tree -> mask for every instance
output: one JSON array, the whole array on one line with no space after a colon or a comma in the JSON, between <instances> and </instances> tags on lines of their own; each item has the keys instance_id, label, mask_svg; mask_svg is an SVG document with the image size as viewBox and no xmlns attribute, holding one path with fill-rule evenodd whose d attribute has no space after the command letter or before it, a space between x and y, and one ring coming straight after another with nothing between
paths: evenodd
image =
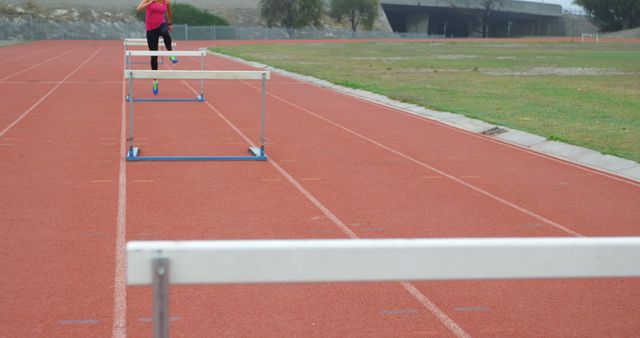
<instances>
[{"instance_id":1,"label":"tree","mask_svg":"<svg viewBox=\"0 0 640 338\"><path fill-rule=\"evenodd\" d=\"M172 4L173 20L173 24L185 24L197 26L206 26L210 25L227 26L230 24L226 20L206 10L201 10L190 4ZM137 19L144 22L145 20L145 11L140 11L135 14Z\"/></svg>"},{"instance_id":2,"label":"tree","mask_svg":"<svg viewBox=\"0 0 640 338\"><path fill-rule=\"evenodd\" d=\"M489 37L489 31L491 14L493 10L501 6L502 6L502 0L482 0L481 4L483 11L481 16L482 34L483 39Z\"/></svg>"},{"instance_id":3,"label":"tree","mask_svg":"<svg viewBox=\"0 0 640 338\"><path fill-rule=\"evenodd\" d=\"M331 0L330 16L335 19L340 23L345 18L350 24L354 36L357 29L361 26L367 30L371 30L375 21L379 15L379 4L378 0Z\"/></svg>"},{"instance_id":4,"label":"tree","mask_svg":"<svg viewBox=\"0 0 640 338\"><path fill-rule=\"evenodd\" d=\"M261 16L266 23L267 27L281 27L287 29L291 36L294 29L306 27L312 24L318 28L321 24L320 20L322 16L324 8L324 4L323 0L260 0L261 12Z\"/></svg>"},{"instance_id":5,"label":"tree","mask_svg":"<svg viewBox=\"0 0 640 338\"><path fill-rule=\"evenodd\" d=\"M174 19L173 24L186 24L198 26L216 25L221 26L228 26L229 24L226 20L206 10L201 10L189 4L172 4L172 10Z\"/></svg>"},{"instance_id":6,"label":"tree","mask_svg":"<svg viewBox=\"0 0 640 338\"><path fill-rule=\"evenodd\" d=\"M583 7L588 14L592 16L594 23L604 31L613 31L640 27L640 0L574 0L574 3Z\"/></svg>"}]
</instances>

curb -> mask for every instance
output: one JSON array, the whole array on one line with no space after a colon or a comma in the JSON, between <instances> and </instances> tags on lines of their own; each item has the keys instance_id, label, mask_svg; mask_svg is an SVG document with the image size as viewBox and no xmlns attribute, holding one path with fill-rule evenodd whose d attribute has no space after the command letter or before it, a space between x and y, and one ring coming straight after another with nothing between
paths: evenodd
<instances>
[{"instance_id":1,"label":"curb","mask_svg":"<svg viewBox=\"0 0 640 338\"><path fill-rule=\"evenodd\" d=\"M320 79L287 71L259 63L208 51L208 53L248 65L257 68L276 72L284 76L316 85L320 87L329 88L338 92L420 116L460 129L474 133L482 134L516 146L590 168L619 176L640 183L640 163L626 159L604 154L593 150L547 139L545 137L505 127L491 124L480 120L468 118L459 114L435 111L416 105L393 100L385 96L364 91L345 87Z\"/></svg>"}]
</instances>

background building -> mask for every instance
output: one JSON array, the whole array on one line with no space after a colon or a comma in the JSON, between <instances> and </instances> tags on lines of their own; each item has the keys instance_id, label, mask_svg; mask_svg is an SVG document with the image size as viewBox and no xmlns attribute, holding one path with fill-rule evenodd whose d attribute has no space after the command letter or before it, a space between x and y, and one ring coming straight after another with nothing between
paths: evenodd
<instances>
[{"instance_id":1,"label":"background building","mask_svg":"<svg viewBox=\"0 0 640 338\"><path fill-rule=\"evenodd\" d=\"M537 2L506 0L382 0L381 5L394 32L401 32L436 35L445 35L449 37L481 37L483 30L483 21L487 21L487 32L489 37L540 36L552 36L573 35L572 29L590 32L597 30L586 18L579 16L564 14L560 5Z\"/></svg>"}]
</instances>

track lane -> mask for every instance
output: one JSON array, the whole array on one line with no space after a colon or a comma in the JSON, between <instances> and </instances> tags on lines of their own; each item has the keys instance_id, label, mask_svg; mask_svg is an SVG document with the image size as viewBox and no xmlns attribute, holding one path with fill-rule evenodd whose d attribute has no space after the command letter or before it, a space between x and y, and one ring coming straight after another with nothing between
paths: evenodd
<instances>
[{"instance_id":1,"label":"track lane","mask_svg":"<svg viewBox=\"0 0 640 338\"><path fill-rule=\"evenodd\" d=\"M0 147L0 155L7 160L0 162L0 174L3 178L3 192L0 196L0 202L3 206L1 219L7 243L1 250L4 257L1 270L5 272L0 288L4 297L0 326L6 336L103 336L110 331L111 319L113 259L113 239L112 224L115 213L116 186L110 185L117 173L112 161L119 156L114 146L117 136L118 119L113 118L114 103L119 101L111 85L87 86L83 84L67 84L60 82L12 129L7 131L2 140L15 139L15 147ZM82 82L82 78L73 77L75 72L85 66L115 70L121 67L101 58L103 47L87 45L84 50L65 59L63 69L55 78L61 80L72 78ZM20 101L24 96L15 96L11 100Z\"/></svg>"},{"instance_id":2,"label":"track lane","mask_svg":"<svg viewBox=\"0 0 640 338\"><path fill-rule=\"evenodd\" d=\"M277 166L261 163L126 163L126 239L345 238L344 230L286 178L285 172L359 237L483 235L563 235L552 228L529 223L530 218L469 193L392 153L271 97L267 106L267 153ZM40 132L28 147L27 163L0 164L0 174L19 178L10 194L11 222L24 225L6 240L16 244L31 238L39 242L60 236L57 229L34 231L26 226L36 223L41 230L65 220L68 240L59 245L44 245L44 253L20 262L40 269L38 260L59 257L62 267L77 270L68 280L75 281L67 288L53 286L70 300L61 310L64 320L28 312L28 300L45 299L43 312L64 298L26 292L44 284L44 280L31 280L23 289L10 283L0 283L7 291L18 290L24 301L11 301L18 310L13 318L0 317L19 336L47 333L66 336L103 336L113 332L113 280L115 239L77 239L78 221L108 222L108 236L115 236L118 178L122 120L121 45L112 41L87 68L82 68L50 96L57 107L41 106L19 123L21 128ZM172 333L197 337L274 335L345 336L449 335L453 333L396 283L368 283L364 284L196 286L172 288ZM605 335L634 333L638 328L633 308L638 290L635 280L574 281L448 282L414 283L418 289L472 336L525 336L587 334ZM257 139L256 106L258 92L245 84L207 83L208 101L213 108L197 104L141 104L138 123L143 151L172 153L182 151L237 153L246 151L246 140L232 131L218 112L256 143ZM322 97L322 103L294 101L314 89L291 90L291 80L275 78L268 83L268 91L348 127L394 149L402 144L399 150L473 184L496 194L490 178L462 171L485 157L473 154L454 160L418 142L435 130L448 137L442 125L422 135L424 122L410 122L367 106L352 116L334 113L349 105L349 100L333 107L334 97ZM126 331L131 336L150 335L150 289L127 288ZM161 95L190 93L184 84L161 83ZM106 274L96 272L75 255L103 260ZM494 148L460 137L461 147L479 147L484 153ZM210 57L211 67L239 67ZM106 291L92 295L86 290L104 282ZM44 196L58 196L60 191L70 191L50 206ZM566 188L574 193L578 186L591 182L588 177ZM100 201L98 208L77 208L87 201ZM43 267L46 276L52 276L61 266ZM109 177L89 180L87 185L71 177ZM518 189L520 177L515 177L508 190ZM101 170L88 166L89 158L100 165ZM140 95L149 90L147 83L139 85ZM635 230L624 217L613 218ZM628 230L593 228L604 233ZM76 95L81 98L74 103L62 101ZM499 151L499 158L513 156L507 151ZM178 66L192 67L186 57ZM29 271L23 270L16 275L27 279ZM91 306L96 316L83 316ZM540 205L552 209L553 199ZM486 167L487 177L499 174ZM474 217L480 220L481 226L473 226ZM600 218L596 210L585 213ZM3 266L3 271L14 270L14 266ZM383 139L371 137L387 132ZM86 154L86 149L102 149L98 151ZM590 197L596 192L580 190ZM450 228L458 220L462 227ZM522 167L535 165L539 159Z\"/></svg>"},{"instance_id":3,"label":"track lane","mask_svg":"<svg viewBox=\"0 0 640 338\"><path fill-rule=\"evenodd\" d=\"M602 175L554 160L546 160L527 151L496 142L489 138L458 131L435 122L419 118L370 103L366 103L355 110L349 108L351 98L312 86L304 85L291 86L289 81L281 88L274 88L277 84L271 84L271 93L283 93L278 99L340 128L364 142L372 143L442 171L474 187L487 191L496 196L542 216L549 214L569 223L571 218L577 216L589 222L585 228L591 229L606 222L614 222L621 235L637 233L637 221L640 217L640 211L633 207L638 201L638 185L624 181L612 182L608 175ZM617 209L629 211L625 213L614 213L615 220L605 213L596 217L598 210L608 211ZM329 100L319 102L312 97L323 92L336 97ZM398 117L395 128L380 128L393 116ZM583 229L568 229L579 233ZM442 142L446 136L451 142ZM582 216L579 211L590 212ZM587 235L603 235L596 233Z\"/></svg>"},{"instance_id":4,"label":"track lane","mask_svg":"<svg viewBox=\"0 0 640 338\"><path fill-rule=\"evenodd\" d=\"M589 218L590 224L584 228L593 229L601 234L614 234L621 235L630 233L637 234L637 217L634 216L637 210L630 206L635 205L634 201L638 199L638 193L635 187L616 180L612 180L605 175L593 175L592 179L595 181L597 189L605 186L610 188L613 187L613 191L600 190L596 189L590 189L580 185L571 186L571 188L566 190L572 191L571 192L572 201L578 198L577 202L584 204L578 206L582 206L582 211L587 214L583 216L578 216L580 220ZM283 157L275 156L279 154L277 153L271 157L276 161L291 155L294 147L297 151L305 154L305 158L315 162L315 165L308 165L307 168L313 169L316 173L320 170L317 168L325 168L332 165L327 160L328 156L322 159L313 158L317 151L323 147L327 149L332 149L332 155L336 155L336 153L347 152L344 148L351 147L352 154L360 152L364 153L368 152L362 149L356 149L360 144L348 146L337 137L335 131L333 137L330 136L331 133L328 127L311 127L312 122L303 118L304 122L302 120L292 121L290 120L291 123L283 128L281 132L271 130L271 140L277 144L282 143L289 145L299 145L304 144L304 150L299 146L291 146L291 150L287 154L283 154ZM358 182L358 175L350 175L349 179L338 180L339 177L337 173L334 175L340 183L339 185L331 184L331 182L325 182L325 184L318 184L318 186L322 186L325 188L323 193L317 193L318 196L325 196L323 200L330 201L336 198L334 193L332 197L330 192L340 191L340 198L344 201L350 201L351 204L358 199L344 193L346 192L353 193L353 191L358 191L362 189L366 182ZM271 93L276 93L272 95L288 95L286 99L301 103L298 105L307 107L313 104L318 109L322 109L322 107L331 106L334 102L334 100L325 98L321 100L317 99L314 101L310 98L319 93L304 96L301 92L307 93L314 90L307 88L303 85L299 86L305 88L298 91L290 90L277 92L277 81L272 81L269 87ZM573 300L566 305L562 307L562 310L556 307L554 309L560 311L570 309L580 308L583 305L575 301L580 298L579 294L583 295L582 297L603 288L612 288L612 281L596 281L596 283L582 281L578 281L573 284L576 288L581 290L572 295L578 295ZM549 230L540 229L540 225L535 223L521 223L519 228L515 228L508 232L500 231L496 231L497 229L491 227L487 228L480 228L477 230L483 232L483 235L492 236L512 236L522 231L522 228L531 228L524 231L536 231L545 235L554 235L548 232ZM543 164L537 163L538 167L534 167L534 170L543 170L545 169L538 166L548 166L550 162L552 167L561 167L558 169L574 171L570 174L580 177L580 179L585 179L591 177L584 174L584 170L578 169L574 166L566 165L562 163L541 158L538 156L530 156L532 157L531 161L543 162ZM620 286L614 283L613 286L616 291L612 291L612 294L617 294L617 300L629 307L632 304L625 299L619 298L625 291L633 295L633 289L638 282L634 280L628 280L623 283L625 285L618 288ZM612 210L607 208L599 209L596 205L590 204L592 200L590 197L597 198L603 194L607 194L607 198L612 198L613 202L609 203L610 199L605 202L608 208L611 205L615 205L617 212L612 212ZM332 106L333 109L329 109L323 110L323 113L329 114L333 113L333 116L339 116L339 118L349 119L353 110L338 109ZM492 282L487 282L488 287L487 290L492 290L485 293L480 292L487 295L486 304L495 304L490 300L499 296L499 286L495 284L492 287ZM370 115L365 116L360 115L354 119L358 124L358 129L362 126L369 126L368 121L376 118L375 116L371 117ZM626 325L628 321L619 317L611 316L612 318L607 318L607 321L614 319L621 324L621 327L627 327L627 329L636 327L634 324ZM498 148L497 152L505 152L505 150L500 147L508 149L506 152L514 152L513 147L506 147L503 145L498 145L494 142L485 142L493 145L494 148ZM355 159L347 157L348 158L337 158L335 162L339 164L335 166L344 165L348 161L358 163L357 156ZM389 128L388 122L382 126L382 129L379 123L377 131L383 133L390 130L398 132L394 124L394 128ZM369 205L361 205L353 206L353 210L372 210L375 212L378 210L375 206L368 209ZM269 103L270 111L281 111L285 109L272 101ZM555 210L560 209L561 205L553 205L554 201L549 201L547 198L545 207ZM602 221L605 221L606 223L611 222L611 217L613 217L617 223L615 227L610 228L602 226ZM292 137L286 141L288 142L279 142L282 140L275 139L276 135L286 135ZM391 188L387 185L382 185L377 196L381 196L380 193L384 192L388 193ZM304 184L306 187L310 187L311 193L319 191L314 189L321 189L315 187L314 182ZM465 174L461 172L456 175L463 176L470 176L465 179L478 179L477 175ZM511 315L511 317L514 322L519 322L521 314L516 313ZM467 147L469 143L480 143L482 142L481 138L474 137L471 141L467 141ZM279 116L273 117L272 114L271 119L276 120L280 123L288 119ZM567 330L576 329L581 324L577 324L573 325L568 325L563 329ZM518 168L524 170L525 174L528 174L528 169L531 163L529 163ZM478 156L469 156L475 162L482 158L482 153L479 153ZM297 114L290 113L288 117L290 118L294 116L299 119L300 115L300 110L299 108ZM607 313L606 307L598 307L598 313ZM492 208L496 214L496 218L503 220L504 218L500 212L495 212L495 209ZM369 213L368 214L373 219L382 219L385 217L378 215L376 216ZM345 188L348 184L349 181L356 181L351 189ZM328 144L321 144L324 142L330 142L326 140L330 140L331 144L341 143L341 146L332 146ZM468 163L472 162L463 158L466 162L467 166L459 166L462 168L466 168L468 173L469 166ZM523 152L526 155L532 155L527 152L515 151L516 155L522 155ZM483 313L478 317L489 318L492 317L486 313ZM492 156L486 156L483 158L495 158L500 159L502 155L498 156ZM293 176L301 177L308 176L308 173L304 173ZM223 60L217 60L216 65L220 65L226 62ZM526 321L532 325L538 324L541 322L530 321ZM409 126L402 129L404 133L410 134L407 131L410 126ZM399 142L391 139L391 143L405 144L406 143ZM475 319L476 323L472 321L469 325L475 326L479 321ZM554 282L550 282L551 287L547 288L547 290L552 290ZM407 144L415 146L417 142L407 142ZM386 219L391 215L402 214L400 213L390 213L392 214L387 214ZM367 113L372 114L371 108L367 107ZM451 154L446 155L446 153L441 158L447 160L446 156L451 156ZM519 334L527 334L527 331L519 331ZM298 129L291 129L293 125L299 126ZM344 171L352 173L355 170L349 169ZM522 292L523 294L527 294L530 298L532 293ZM590 284L590 287L584 287L583 283ZM289 170L289 168L294 166L286 165L285 169ZM599 228L593 225L598 223L600 220L600 224ZM626 201L624 197L629 197L631 202ZM455 306L446 306L447 309L455 308ZM575 214L570 214L566 217L575 217ZM344 214L338 211L334 211L339 215ZM309 138L307 132L313 133ZM318 130L323 130L325 133L319 133ZM419 135L429 135L429 133L423 133ZM457 315L454 313L454 317L464 317ZM471 331L472 333L485 331L479 330L481 331ZM536 182L544 184L544 181L541 182L537 180ZM386 221L379 221L379 223L386 223ZM570 311L566 311L563 313L573 313ZM297 139L293 136L297 133ZM511 186L511 189L519 189ZM606 213L610 213L608 217L606 217ZM358 226L363 222L357 222ZM429 291L424 294L430 295ZM606 326L609 328L616 325ZM535 189L539 189L539 187L532 187ZM433 151L433 147L428 150ZM532 184L528 186L528 188L534 185ZM465 208L464 212L469 212ZM535 333L535 329L530 331ZM633 320L633 316L631 316L631 321ZM590 319L586 318L584 319L587 321ZM472 149L476 150L477 146ZM340 149L340 151L336 151L336 149ZM353 168L353 164L349 167ZM410 186L402 186L406 188ZM578 192L570 190L578 190ZM367 203L372 199L368 199ZM522 290L526 291L526 287ZM560 303L560 301L556 301L556 303ZM489 313L493 311L485 311ZM345 113L346 110L350 113ZM421 148L425 147L423 144ZM355 171L359 173L362 171ZM384 141L390 141L385 139ZM481 166L486 164L480 164ZM420 285L423 286L422 282ZM386 120L388 121L388 116ZM415 137L415 135L410 136ZM491 151L496 151L495 149ZM504 301L509 301L505 299Z\"/></svg>"}]
</instances>

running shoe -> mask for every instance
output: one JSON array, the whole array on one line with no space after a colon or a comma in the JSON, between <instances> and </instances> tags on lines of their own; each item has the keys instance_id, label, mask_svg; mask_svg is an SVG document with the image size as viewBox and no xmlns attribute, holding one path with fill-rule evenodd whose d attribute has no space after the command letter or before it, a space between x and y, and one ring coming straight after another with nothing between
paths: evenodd
<instances>
[{"instance_id":1,"label":"running shoe","mask_svg":"<svg viewBox=\"0 0 640 338\"><path fill-rule=\"evenodd\" d=\"M159 82L158 80L154 80L153 83L153 89L152 87L153 93L154 95L158 95L159 91Z\"/></svg>"},{"instance_id":2,"label":"running shoe","mask_svg":"<svg viewBox=\"0 0 640 338\"><path fill-rule=\"evenodd\" d=\"M171 56L170 55L169 60L174 64L178 63L178 61L176 57L175 56Z\"/></svg>"}]
</instances>

